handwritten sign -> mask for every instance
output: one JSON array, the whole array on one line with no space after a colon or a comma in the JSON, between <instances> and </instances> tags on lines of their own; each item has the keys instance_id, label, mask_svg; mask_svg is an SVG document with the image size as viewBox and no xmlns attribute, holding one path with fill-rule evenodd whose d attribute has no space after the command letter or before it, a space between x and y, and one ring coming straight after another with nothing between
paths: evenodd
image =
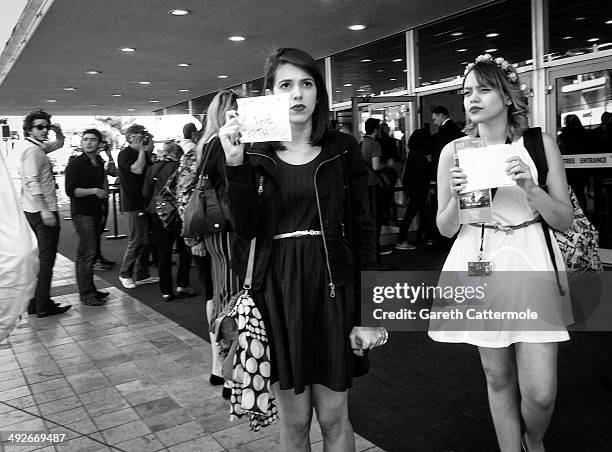
<instances>
[{"instance_id":1,"label":"handwritten sign","mask_svg":"<svg viewBox=\"0 0 612 452\"><path fill-rule=\"evenodd\" d=\"M247 143L278 141L291 141L292 139L289 118L289 95L271 95L237 99L238 113L241 119L241 141Z\"/></svg>"}]
</instances>

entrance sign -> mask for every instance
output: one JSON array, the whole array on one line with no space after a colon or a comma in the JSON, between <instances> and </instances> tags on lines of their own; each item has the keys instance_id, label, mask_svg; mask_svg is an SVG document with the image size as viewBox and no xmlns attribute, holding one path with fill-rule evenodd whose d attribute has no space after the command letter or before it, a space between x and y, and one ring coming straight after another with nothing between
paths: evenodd
<instances>
[{"instance_id":1,"label":"entrance sign","mask_svg":"<svg viewBox=\"0 0 612 452\"><path fill-rule=\"evenodd\" d=\"M565 168L601 168L612 167L612 153L607 153L605 154L584 154L564 155L562 156Z\"/></svg>"},{"instance_id":2,"label":"entrance sign","mask_svg":"<svg viewBox=\"0 0 612 452\"><path fill-rule=\"evenodd\" d=\"M279 95L261 96L237 99L238 107L238 113L241 120L241 141L245 143L249 143L279 141L292 141L289 117L289 95Z\"/></svg>"}]
</instances>

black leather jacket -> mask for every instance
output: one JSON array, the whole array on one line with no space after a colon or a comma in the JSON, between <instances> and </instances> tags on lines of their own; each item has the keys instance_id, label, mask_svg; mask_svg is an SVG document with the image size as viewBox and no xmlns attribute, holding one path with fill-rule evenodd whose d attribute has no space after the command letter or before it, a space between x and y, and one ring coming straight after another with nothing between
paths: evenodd
<instances>
[{"instance_id":1,"label":"black leather jacket","mask_svg":"<svg viewBox=\"0 0 612 452\"><path fill-rule=\"evenodd\" d=\"M315 172L315 190L327 265L326 269L330 283L330 296L335 296L335 288L354 282L357 290L359 283L357 271L375 266L374 234L369 206L367 182L367 168L361 156L359 144L352 136L338 132L329 132L322 142L321 161ZM256 235L257 243L252 287L256 290L261 288L268 265L279 213L279 199L277 175L277 164L272 156L275 152L271 145L263 143L255 145L246 151L245 164L226 168L230 205L237 235L234 256L234 266L244 278L250 241Z\"/></svg>"}]
</instances>

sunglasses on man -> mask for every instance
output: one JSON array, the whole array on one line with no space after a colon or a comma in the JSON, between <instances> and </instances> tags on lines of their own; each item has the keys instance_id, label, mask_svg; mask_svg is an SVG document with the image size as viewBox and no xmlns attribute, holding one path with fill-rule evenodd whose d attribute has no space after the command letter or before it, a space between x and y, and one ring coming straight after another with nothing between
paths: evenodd
<instances>
[{"instance_id":1,"label":"sunglasses on man","mask_svg":"<svg viewBox=\"0 0 612 452\"><path fill-rule=\"evenodd\" d=\"M35 125L32 127L40 131L44 129L49 130L51 129L51 125L45 125L37 124L39 125Z\"/></svg>"}]
</instances>

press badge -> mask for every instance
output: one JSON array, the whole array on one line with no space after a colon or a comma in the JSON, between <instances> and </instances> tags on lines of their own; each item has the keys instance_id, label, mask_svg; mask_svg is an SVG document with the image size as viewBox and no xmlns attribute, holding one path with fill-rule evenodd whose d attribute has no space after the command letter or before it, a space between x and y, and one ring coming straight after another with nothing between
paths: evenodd
<instances>
[{"instance_id":1,"label":"press badge","mask_svg":"<svg viewBox=\"0 0 612 452\"><path fill-rule=\"evenodd\" d=\"M490 276L492 273L492 263L488 261L468 261L468 276Z\"/></svg>"}]
</instances>

